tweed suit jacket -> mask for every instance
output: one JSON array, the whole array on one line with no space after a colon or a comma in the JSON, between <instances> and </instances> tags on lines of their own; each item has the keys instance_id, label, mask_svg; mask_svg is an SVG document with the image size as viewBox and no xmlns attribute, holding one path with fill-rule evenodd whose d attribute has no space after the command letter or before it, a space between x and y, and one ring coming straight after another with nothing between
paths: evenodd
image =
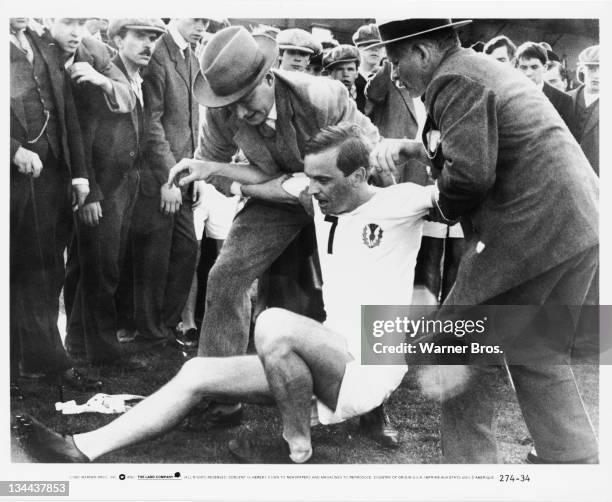
<instances>
[{"instance_id":1,"label":"tweed suit jacket","mask_svg":"<svg viewBox=\"0 0 612 502\"><path fill-rule=\"evenodd\" d=\"M423 137L435 138L429 131L438 130L440 142L430 141L426 145L436 168L437 184L440 191L439 210L448 220L462 219L468 240L455 285L446 300L447 304L469 305L482 303L539 275L598 243L598 180L579 146L547 98L530 82L514 70L466 49L456 48L448 53L434 73L424 95L428 118Z\"/></svg>"},{"instance_id":2,"label":"tweed suit jacket","mask_svg":"<svg viewBox=\"0 0 612 502\"><path fill-rule=\"evenodd\" d=\"M599 103L595 102L589 109L589 114L583 129L576 139L579 143L595 172L599 175ZM583 99L583 92L584 84L568 93L572 99L574 114L577 107L577 99Z\"/></svg>"},{"instance_id":3,"label":"tweed suit jacket","mask_svg":"<svg viewBox=\"0 0 612 502\"><path fill-rule=\"evenodd\" d=\"M90 193L86 201L88 203L104 200L120 185L127 172L140 166L142 145L142 138L144 131L144 120L142 109L138 101L131 111L124 113L118 113L110 110L104 97L104 93L100 89L89 106L90 113L83 123L83 134L90 175ZM118 54L112 59L112 63L120 70L122 77L122 83L129 85L128 74Z\"/></svg>"},{"instance_id":4,"label":"tweed suit jacket","mask_svg":"<svg viewBox=\"0 0 612 502\"><path fill-rule=\"evenodd\" d=\"M265 173L272 174L303 172L304 145L323 127L345 122L358 124L375 143L379 138L377 129L366 116L358 111L345 86L338 81L309 75L301 72L288 72L281 70L274 70L275 80L275 95L277 111L276 136L276 145L282 156L282 162L277 162L264 144L257 128L239 120L228 108L206 109L195 158L228 163L240 147L247 159Z\"/></svg>"},{"instance_id":5,"label":"tweed suit jacket","mask_svg":"<svg viewBox=\"0 0 612 502\"><path fill-rule=\"evenodd\" d=\"M159 196L161 185L167 181L169 169L183 158L192 158L197 144L199 120L199 106L192 94L192 86L199 68L199 63L194 53L190 49L191 76L179 48L170 33L165 33L158 41L151 60L144 71L143 90L147 106L146 160L148 168L142 172L141 189L144 194L151 196Z\"/></svg>"},{"instance_id":6,"label":"tweed suit jacket","mask_svg":"<svg viewBox=\"0 0 612 502\"><path fill-rule=\"evenodd\" d=\"M57 54L55 44L26 27L26 32L29 36L30 40L37 48L41 54L48 71L58 119L60 136L59 140L62 147L63 161L68 168L73 178L87 178L88 174L81 131L71 87ZM10 96L10 161L13 168L12 160L17 150L21 146L28 148L27 141L32 138L26 120L20 82L15 74L11 71ZM10 55L11 61L24 56L19 49L10 43Z\"/></svg>"},{"instance_id":7,"label":"tweed suit jacket","mask_svg":"<svg viewBox=\"0 0 612 502\"><path fill-rule=\"evenodd\" d=\"M133 109L136 103L136 97L128 84L125 80L123 73L112 62L112 57L109 46L98 40L92 37L85 37L82 40L75 53L74 62L84 62L88 63L97 71L110 79L114 94L112 99L105 97L110 110L119 113L128 113ZM79 89L76 93L79 112L86 107L92 98L91 93L99 93L95 86L85 83L79 85Z\"/></svg>"}]
</instances>

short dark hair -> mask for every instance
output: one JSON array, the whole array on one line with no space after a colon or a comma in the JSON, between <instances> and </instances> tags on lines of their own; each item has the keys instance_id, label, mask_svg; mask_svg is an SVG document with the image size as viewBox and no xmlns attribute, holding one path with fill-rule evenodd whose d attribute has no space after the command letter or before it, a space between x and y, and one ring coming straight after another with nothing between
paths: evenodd
<instances>
[{"instance_id":1,"label":"short dark hair","mask_svg":"<svg viewBox=\"0 0 612 502\"><path fill-rule=\"evenodd\" d=\"M533 42L525 42L518 47L516 53L516 60L523 59L536 59L540 60L543 65L546 65L548 61L547 51L540 44Z\"/></svg>"},{"instance_id":2,"label":"short dark hair","mask_svg":"<svg viewBox=\"0 0 612 502\"><path fill-rule=\"evenodd\" d=\"M516 50L516 46L507 36L503 35L499 35L491 39L485 44L483 52L486 54L490 54L496 49L500 47L506 47L510 60L514 57Z\"/></svg>"},{"instance_id":3,"label":"short dark hair","mask_svg":"<svg viewBox=\"0 0 612 502\"><path fill-rule=\"evenodd\" d=\"M369 169L369 157L372 147L370 140L366 137L363 131L358 125L345 122L332 126L327 126L323 128L305 144L305 155L312 155L321 153L334 148L338 149L336 165L341 172L346 176L352 174L357 168L362 167Z\"/></svg>"},{"instance_id":4,"label":"short dark hair","mask_svg":"<svg viewBox=\"0 0 612 502\"><path fill-rule=\"evenodd\" d=\"M549 71L553 69L557 69L562 80L568 81L568 74L566 69L560 62L556 61L549 61L547 65L546 70Z\"/></svg>"}]
</instances>

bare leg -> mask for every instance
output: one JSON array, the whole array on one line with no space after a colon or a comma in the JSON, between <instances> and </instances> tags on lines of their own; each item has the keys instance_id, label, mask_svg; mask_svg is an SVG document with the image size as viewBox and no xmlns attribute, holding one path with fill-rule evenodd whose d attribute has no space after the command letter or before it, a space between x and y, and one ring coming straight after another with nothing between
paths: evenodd
<instances>
[{"instance_id":1,"label":"bare leg","mask_svg":"<svg viewBox=\"0 0 612 502\"><path fill-rule=\"evenodd\" d=\"M210 358L196 357L186 362L176 376L165 385L123 415L100 429L74 436L75 445L91 460L109 452L155 437L168 431L178 424L185 416L203 397L214 396L234 399L240 402L263 404L273 404L273 400L261 362L256 356L236 356L224 358Z\"/></svg>"},{"instance_id":2,"label":"bare leg","mask_svg":"<svg viewBox=\"0 0 612 502\"><path fill-rule=\"evenodd\" d=\"M352 359L341 336L325 327L321 324L308 318L282 309L274 308L264 311L258 318L255 331L255 339L258 353L263 363L270 390L273 395L283 420L283 435L289 444L293 461L306 461L311 452L310 423L310 407L313 393L331 409L335 409L346 364Z\"/></svg>"}]
</instances>

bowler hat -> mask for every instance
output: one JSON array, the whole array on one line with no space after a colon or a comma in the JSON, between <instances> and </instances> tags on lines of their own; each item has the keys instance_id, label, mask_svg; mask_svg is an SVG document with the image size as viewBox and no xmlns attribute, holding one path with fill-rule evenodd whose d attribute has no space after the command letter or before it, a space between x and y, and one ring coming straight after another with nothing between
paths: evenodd
<instances>
[{"instance_id":1,"label":"bowler hat","mask_svg":"<svg viewBox=\"0 0 612 502\"><path fill-rule=\"evenodd\" d=\"M373 22L372 24L363 25L353 34L352 39L355 46L361 49L369 48L373 44L381 42L381 40L378 28Z\"/></svg>"},{"instance_id":2,"label":"bowler hat","mask_svg":"<svg viewBox=\"0 0 612 502\"><path fill-rule=\"evenodd\" d=\"M118 18L110 20L107 31L109 39L111 39L118 34L123 29L141 30L154 32L160 35L166 32L165 25L161 19L157 18Z\"/></svg>"},{"instance_id":3,"label":"bowler hat","mask_svg":"<svg viewBox=\"0 0 612 502\"><path fill-rule=\"evenodd\" d=\"M451 19L413 18L387 21L378 23L378 28L382 42L371 45L370 47L379 47L400 41L406 39L415 37L443 29L460 27L472 22L471 20L455 21Z\"/></svg>"},{"instance_id":4,"label":"bowler hat","mask_svg":"<svg viewBox=\"0 0 612 502\"><path fill-rule=\"evenodd\" d=\"M360 59L359 50L354 46L346 44L343 44L336 47L326 54L323 59L324 68L327 70L331 69L338 64L342 63L355 62L358 66Z\"/></svg>"},{"instance_id":5,"label":"bowler hat","mask_svg":"<svg viewBox=\"0 0 612 502\"><path fill-rule=\"evenodd\" d=\"M299 28L292 28L280 32L277 37L276 40L281 50L296 50L308 53L309 54L315 54L321 52L322 48L320 43L314 39L311 33Z\"/></svg>"},{"instance_id":6,"label":"bowler hat","mask_svg":"<svg viewBox=\"0 0 612 502\"><path fill-rule=\"evenodd\" d=\"M224 107L237 101L254 89L268 70L272 67L278 56L278 50L276 42L266 35L251 35L243 26L231 26L216 33L209 41L200 57L200 69L194 82L193 89L194 96L201 105L212 108Z\"/></svg>"}]
</instances>

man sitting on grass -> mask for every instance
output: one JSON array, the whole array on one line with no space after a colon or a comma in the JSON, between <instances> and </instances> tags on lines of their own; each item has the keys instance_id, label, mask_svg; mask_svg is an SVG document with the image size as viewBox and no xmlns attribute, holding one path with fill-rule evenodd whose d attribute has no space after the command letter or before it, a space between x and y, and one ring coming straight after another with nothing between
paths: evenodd
<instances>
[{"instance_id":1,"label":"man sitting on grass","mask_svg":"<svg viewBox=\"0 0 612 502\"><path fill-rule=\"evenodd\" d=\"M88 462L110 452L156 436L172 429L205 397L261 404L276 404L282 416L284 441L277 441L275 452L296 463L307 462L312 455L310 428L315 409L320 424L338 423L376 408L399 386L407 366L367 366L361 364L360 313L362 304L410 304L415 263L420 243L423 218L432 206L436 189L408 183L379 188L368 185L370 144L356 125L341 124L324 128L310 142L305 160L305 172L309 181L307 193L315 199L314 216L324 284L323 291L327 320L323 324L282 309L268 309L259 316L255 329L256 355L225 357L197 357L187 361L171 381L116 420L96 430L72 436L60 436L29 416L17 419L24 447L35 460L46 462ZM230 452L241 461L259 463L269 461L248 437L229 442ZM190 167L191 175L181 181L204 175L195 167ZM271 189L282 190L278 179ZM173 168L170 183L180 170Z\"/></svg>"}]
</instances>

